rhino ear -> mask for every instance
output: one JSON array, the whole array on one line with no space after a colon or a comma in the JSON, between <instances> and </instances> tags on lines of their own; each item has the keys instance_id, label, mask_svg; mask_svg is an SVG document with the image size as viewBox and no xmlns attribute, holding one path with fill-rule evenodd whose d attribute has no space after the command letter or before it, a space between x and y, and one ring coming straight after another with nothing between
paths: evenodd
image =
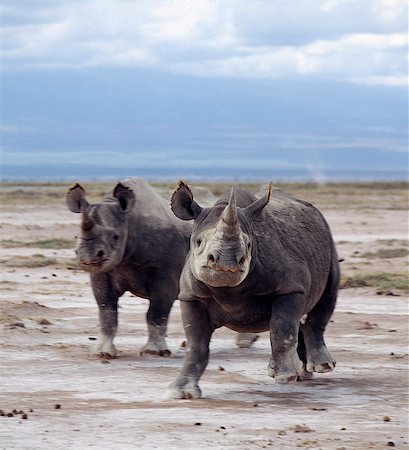
<instances>
[{"instance_id":1,"label":"rhino ear","mask_svg":"<svg viewBox=\"0 0 409 450\"><path fill-rule=\"evenodd\" d=\"M135 200L135 195L132 189L126 186L121 183L118 183L113 190L113 197L117 199L119 203L120 207L123 212L129 212L132 208L134 204Z\"/></svg>"},{"instance_id":2,"label":"rhino ear","mask_svg":"<svg viewBox=\"0 0 409 450\"><path fill-rule=\"evenodd\" d=\"M198 205L193 199L193 195L191 190L189 186L181 180L180 180L171 198L171 208L175 215L179 218L183 220L189 220L196 219L199 215L203 208Z\"/></svg>"},{"instance_id":3,"label":"rhino ear","mask_svg":"<svg viewBox=\"0 0 409 450\"><path fill-rule=\"evenodd\" d=\"M244 211L248 217L254 218L257 217L268 203L271 197L272 189L272 182L270 182L268 186L268 190L266 194L262 197L251 204L245 208L244 207Z\"/></svg>"},{"instance_id":4,"label":"rhino ear","mask_svg":"<svg viewBox=\"0 0 409 450\"><path fill-rule=\"evenodd\" d=\"M84 211L89 204L88 203L85 197L86 194L84 189L78 182L76 184L69 188L66 194L66 200L68 207L72 212L79 213Z\"/></svg>"}]
</instances>

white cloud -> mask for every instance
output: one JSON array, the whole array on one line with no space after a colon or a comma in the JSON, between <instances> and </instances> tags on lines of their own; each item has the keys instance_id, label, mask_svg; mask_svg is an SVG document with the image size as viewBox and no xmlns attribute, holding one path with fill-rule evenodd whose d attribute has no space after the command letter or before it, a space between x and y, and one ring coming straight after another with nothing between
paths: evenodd
<instances>
[{"instance_id":1,"label":"white cloud","mask_svg":"<svg viewBox=\"0 0 409 450\"><path fill-rule=\"evenodd\" d=\"M291 78L304 77L372 84L400 85L407 84L407 0L314 0L294 3L281 0L272 2L258 1L161 0L156 2L105 1L89 0L85 1L57 2L40 1L27 9L32 3L6 1L0 11L3 16L1 59L4 70L18 70L38 68L77 68L104 66L148 67L191 75L258 78Z\"/></svg>"}]
</instances>

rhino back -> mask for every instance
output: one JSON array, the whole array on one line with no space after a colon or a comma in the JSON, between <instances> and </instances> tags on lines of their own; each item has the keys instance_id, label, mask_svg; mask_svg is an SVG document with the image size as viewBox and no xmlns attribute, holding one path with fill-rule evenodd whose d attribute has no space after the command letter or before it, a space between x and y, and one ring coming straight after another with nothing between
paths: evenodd
<instances>
[{"instance_id":1,"label":"rhino back","mask_svg":"<svg viewBox=\"0 0 409 450\"><path fill-rule=\"evenodd\" d=\"M334 250L332 238L328 225L320 212L315 207L308 203L291 197L279 190L274 190L271 200L264 210L262 219L254 221L254 228L258 250L258 257L261 267L270 269L271 276L270 281L279 290L293 289L295 284L299 283L306 291L307 296L315 300L320 297L325 287L331 267Z\"/></svg>"},{"instance_id":2,"label":"rhino back","mask_svg":"<svg viewBox=\"0 0 409 450\"><path fill-rule=\"evenodd\" d=\"M136 199L128 221L128 250L126 256L141 265L170 269L181 266L188 250L188 244L192 225L175 217L171 210L169 201L160 195L155 189L142 179L134 178L122 181L124 185L129 187L134 191Z\"/></svg>"}]
</instances>

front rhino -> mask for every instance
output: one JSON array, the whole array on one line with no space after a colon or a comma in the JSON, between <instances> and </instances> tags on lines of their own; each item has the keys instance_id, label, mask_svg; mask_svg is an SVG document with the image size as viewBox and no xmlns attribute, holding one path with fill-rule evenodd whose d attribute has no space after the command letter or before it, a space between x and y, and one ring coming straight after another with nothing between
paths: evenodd
<instances>
[{"instance_id":1,"label":"front rhino","mask_svg":"<svg viewBox=\"0 0 409 450\"><path fill-rule=\"evenodd\" d=\"M298 217L301 222L306 215L306 222L320 231L316 233L324 254L312 255L319 252L310 246L311 237L300 237L298 224L290 222L284 227L281 218L276 218L271 206L263 213L271 197L271 184L266 195L259 200L242 190L237 205L234 188L229 198L218 202L211 208L202 208L195 202L188 186L181 181L172 198L172 209L179 218L195 221L191 239L191 249L181 276L179 298L181 302L182 317L190 351L186 354L183 367L177 379L169 388L168 398L199 398L201 394L198 382L208 362L210 337L215 329L224 325L236 331L247 332L269 331L272 351L267 373L281 383L295 380L301 376L308 378L309 373L302 373L306 370L321 372L332 370L335 364L323 341L323 332L335 305L338 276L336 255L325 222L315 209L309 212L308 205L285 199L279 200L276 209L286 217ZM322 262L319 286L309 286L317 271L313 266ZM309 313L305 323L300 329L300 320L305 313ZM301 244L305 245L305 249L296 248Z\"/></svg>"},{"instance_id":2,"label":"front rhino","mask_svg":"<svg viewBox=\"0 0 409 450\"><path fill-rule=\"evenodd\" d=\"M90 273L93 292L99 307L100 331L94 353L103 357L115 357L117 352L113 342L118 327L118 299L127 290L137 296L149 299L149 308L147 313L148 341L141 351L142 354L158 354L164 356L171 355L165 340L169 312L178 292L178 280L187 249L186 238L161 218L166 215L166 201L160 198L149 185L141 180L134 180L126 183L118 183L112 192L112 196L94 204L89 204L86 199L85 190L78 183L68 190L66 197L68 207L73 212L82 214L80 235L78 239L76 250L79 263L83 269ZM161 248L169 239L175 247L172 264L165 260L159 251L154 252L148 245L137 245L152 233L152 227L155 231L156 241L148 244L152 247ZM157 220L152 221L146 219L156 207Z\"/></svg>"}]
</instances>

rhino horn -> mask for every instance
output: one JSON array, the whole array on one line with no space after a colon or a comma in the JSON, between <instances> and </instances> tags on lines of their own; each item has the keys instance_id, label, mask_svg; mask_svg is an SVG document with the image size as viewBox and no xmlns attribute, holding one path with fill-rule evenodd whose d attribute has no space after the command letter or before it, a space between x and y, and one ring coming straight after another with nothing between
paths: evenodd
<instances>
[{"instance_id":1,"label":"rhino horn","mask_svg":"<svg viewBox=\"0 0 409 450\"><path fill-rule=\"evenodd\" d=\"M239 237L240 233L240 226L237 213L236 198L235 188L233 187L230 194L229 202L222 214L217 225L217 231L221 232L224 236L233 239Z\"/></svg>"},{"instance_id":2,"label":"rhino horn","mask_svg":"<svg viewBox=\"0 0 409 450\"><path fill-rule=\"evenodd\" d=\"M88 211L85 209L83 212L82 219L81 228L83 232L91 232L95 224L93 220L89 217Z\"/></svg>"}]
</instances>

